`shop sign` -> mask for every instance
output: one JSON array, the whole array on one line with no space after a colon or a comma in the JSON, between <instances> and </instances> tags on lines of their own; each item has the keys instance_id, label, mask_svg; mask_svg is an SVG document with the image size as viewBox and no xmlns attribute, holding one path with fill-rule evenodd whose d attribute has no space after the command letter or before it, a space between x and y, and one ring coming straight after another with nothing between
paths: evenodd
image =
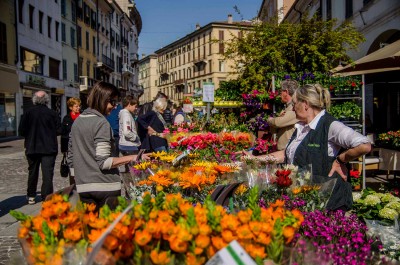
<instances>
[{"instance_id":1,"label":"shop sign","mask_svg":"<svg viewBox=\"0 0 400 265\"><path fill-rule=\"evenodd\" d=\"M46 81L45 78L40 77L32 75L27 75L26 78L26 82L29 84L40 86L44 86L46 85Z\"/></svg>"}]
</instances>

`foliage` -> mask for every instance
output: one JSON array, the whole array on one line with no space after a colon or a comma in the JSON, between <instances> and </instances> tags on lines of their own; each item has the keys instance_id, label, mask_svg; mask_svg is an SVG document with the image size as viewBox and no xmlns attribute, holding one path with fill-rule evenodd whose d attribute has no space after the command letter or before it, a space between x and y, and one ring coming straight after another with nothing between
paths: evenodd
<instances>
[{"instance_id":1,"label":"foliage","mask_svg":"<svg viewBox=\"0 0 400 265\"><path fill-rule=\"evenodd\" d=\"M339 61L350 62L350 57L345 53L349 50L355 49L364 39L354 26L347 22L340 25L334 20L322 21L316 17L309 18L305 15L300 23L292 24L288 22L277 23L277 21L266 22L254 25L253 29L245 34L241 39L237 37L228 42L228 46L225 57L234 61L236 66L236 71L239 75L239 81L244 92L247 93L255 89L265 89L268 79L268 73L288 72L309 71L313 72L317 71L325 73L338 65Z\"/></svg>"},{"instance_id":2,"label":"foliage","mask_svg":"<svg viewBox=\"0 0 400 265\"><path fill-rule=\"evenodd\" d=\"M241 90L240 83L236 80L231 80L229 81L222 81L220 82L220 86L215 92L215 100L219 99L225 101L237 101L241 100Z\"/></svg>"},{"instance_id":3,"label":"foliage","mask_svg":"<svg viewBox=\"0 0 400 265\"><path fill-rule=\"evenodd\" d=\"M343 102L345 103L335 105L330 108L329 113L336 118L340 120L347 120L349 119L358 121L359 119L360 121L361 113L361 107L357 104L353 102L349 101Z\"/></svg>"},{"instance_id":4,"label":"foliage","mask_svg":"<svg viewBox=\"0 0 400 265\"><path fill-rule=\"evenodd\" d=\"M224 113L213 114L208 123L205 123L204 129L207 131L214 133L218 133L224 131L235 131L248 132L249 130L246 125L247 124L242 123L234 113L224 114L226 113Z\"/></svg>"}]
</instances>

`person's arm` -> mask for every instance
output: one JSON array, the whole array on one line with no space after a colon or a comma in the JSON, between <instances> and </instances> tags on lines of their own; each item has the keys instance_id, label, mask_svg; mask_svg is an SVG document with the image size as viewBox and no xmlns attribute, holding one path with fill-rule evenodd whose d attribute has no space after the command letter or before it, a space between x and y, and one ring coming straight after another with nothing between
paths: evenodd
<instances>
[{"instance_id":1,"label":"person's arm","mask_svg":"<svg viewBox=\"0 0 400 265\"><path fill-rule=\"evenodd\" d=\"M329 129L328 138L329 141L338 145L342 147L345 151L336 156L336 160L333 162L331 170L327 176L332 176L336 171L345 181L347 178L347 169L345 165L346 163L358 158L370 152L372 148L371 144L368 138L341 123L342 122L334 121L331 125Z\"/></svg>"},{"instance_id":2,"label":"person's arm","mask_svg":"<svg viewBox=\"0 0 400 265\"><path fill-rule=\"evenodd\" d=\"M286 111L284 115L273 118L268 118L268 122L271 126L279 128L281 128L296 124L299 121L296 119L296 115L294 111Z\"/></svg>"},{"instance_id":3,"label":"person's arm","mask_svg":"<svg viewBox=\"0 0 400 265\"><path fill-rule=\"evenodd\" d=\"M137 121L141 126L147 130L149 135L156 133L156 132L150 125L152 118L153 120L154 115L156 115L154 111L149 111L143 115L139 115Z\"/></svg>"},{"instance_id":4,"label":"person's arm","mask_svg":"<svg viewBox=\"0 0 400 265\"><path fill-rule=\"evenodd\" d=\"M257 158L262 159L266 157L271 156L275 157L277 159L277 163L283 163L285 158L285 150L280 150L275 152L263 155L257 156ZM244 155L251 156L253 156L252 153L253 152L245 151L240 152Z\"/></svg>"}]
</instances>

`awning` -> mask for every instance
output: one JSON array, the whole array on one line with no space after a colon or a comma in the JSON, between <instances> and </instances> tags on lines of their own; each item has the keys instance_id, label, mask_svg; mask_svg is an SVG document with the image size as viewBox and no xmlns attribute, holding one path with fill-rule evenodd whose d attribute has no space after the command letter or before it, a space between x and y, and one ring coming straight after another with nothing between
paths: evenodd
<instances>
[{"instance_id":1,"label":"awning","mask_svg":"<svg viewBox=\"0 0 400 265\"><path fill-rule=\"evenodd\" d=\"M370 54L365 56L354 62L344 67L338 67L332 70L331 70L334 74L346 76L351 75L356 75L376 73L380 72L400 70L400 40L397 41L382 48Z\"/></svg>"},{"instance_id":2,"label":"awning","mask_svg":"<svg viewBox=\"0 0 400 265\"><path fill-rule=\"evenodd\" d=\"M17 93L19 88L19 79L16 70L12 69L4 68L0 65L0 92L13 93Z\"/></svg>"}]
</instances>

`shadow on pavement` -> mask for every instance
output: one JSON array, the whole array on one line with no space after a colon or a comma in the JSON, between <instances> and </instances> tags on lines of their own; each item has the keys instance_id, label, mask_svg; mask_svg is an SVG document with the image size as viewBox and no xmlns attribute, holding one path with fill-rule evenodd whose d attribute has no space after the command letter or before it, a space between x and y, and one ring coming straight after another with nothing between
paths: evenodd
<instances>
[{"instance_id":1,"label":"shadow on pavement","mask_svg":"<svg viewBox=\"0 0 400 265\"><path fill-rule=\"evenodd\" d=\"M26 196L22 195L18 196L16 196L8 198L0 202L0 217L1 217L9 213L10 210L18 209L26 205L27 205L27 201Z\"/></svg>"}]
</instances>

